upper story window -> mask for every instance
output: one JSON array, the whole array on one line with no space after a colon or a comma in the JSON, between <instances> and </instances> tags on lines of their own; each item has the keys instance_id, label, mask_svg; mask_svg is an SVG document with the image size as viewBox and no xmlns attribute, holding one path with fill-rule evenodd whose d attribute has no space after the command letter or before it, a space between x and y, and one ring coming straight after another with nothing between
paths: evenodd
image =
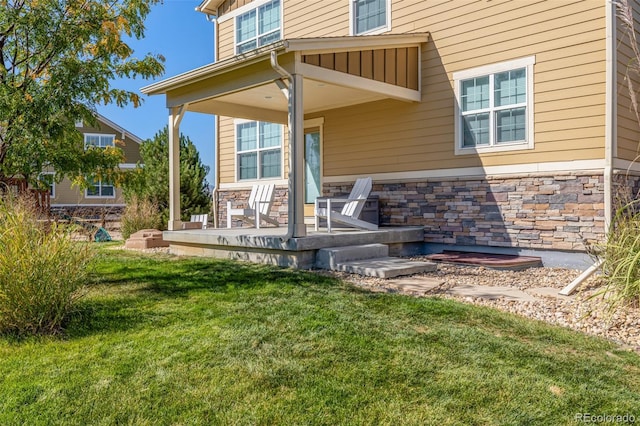
<instances>
[{"instance_id":1,"label":"upper story window","mask_svg":"<svg viewBox=\"0 0 640 426\"><path fill-rule=\"evenodd\" d=\"M391 27L391 0L350 0L351 31L351 35L375 34L389 31Z\"/></svg>"},{"instance_id":2,"label":"upper story window","mask_svg":"<svg viewBox=\"0 0 640 426\"><path fill-rule=\"evenodd\" d=\"M281 13L280 0L272 0L236 17L236 54L240 54L281 39Z\"/></svg>"},{"instance_id":3,"label":"upper story window","mask_svg":"<svg viewBox=\"0 0 640 426\"><path fill-rule=\"evenodd\" d=\"M101 148L105 148L109 146L111 147L115 146L115 135L93 134L85 134L84 137L85 147L92 146Z\"/></svg>"},{"instance_id":4,"label":"upper story window","mask_svg":"<svg viewBox=\"0 0 640 426\"><path fill-rule=\"evenodd\" d=\"M456 96L456 154L533 148L533 67L535 56L454 73Z\"/></svg>"},{"instance_id":5,"label":"upper story window","mask_svg":"<svg viewBox=\"0 0 640 426\"><path fill-rule=\"evenodd\" d=\"M249 180L273 178L279 178L282 174L282 125L273 123L250 121L236 122L236 138L237 172L238 180Z\"/></svg>"}]
</instances>

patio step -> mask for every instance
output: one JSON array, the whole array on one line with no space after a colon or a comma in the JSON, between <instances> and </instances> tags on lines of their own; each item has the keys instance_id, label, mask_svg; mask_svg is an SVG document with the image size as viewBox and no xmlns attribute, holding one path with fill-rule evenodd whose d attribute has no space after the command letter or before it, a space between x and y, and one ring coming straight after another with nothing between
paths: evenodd
<instances>
[{"instance_id":1,"label":"patio step","mask_svg":"<svg viewBox=\"0 0 640 426\"><path fill-rule=\"evenodd\" d=\"M338 247L320 249L316 256L316 267L322 269L326 269L351 273L367 276L383 278L391 278L399 276L431 271L435 270L437 267L435 263L431 262L412 261L388 256L388 246L381 244L370 244L366 245Z\"/></svg>"},{"instance_id":2,"label":"patio step","mask_svg":"<svg viewBox=\"0 0 640 426\"><path fill-rule=\"evenodd\" d=\"M377 258L346 262L338 264L333 270L352 273L367 276L382 278L392 278L404 275L410 275L425 272L430 272L436 270L437 266L433 262L411 261L405 259L390 257Z\"/></svg>"},{"instance_id":3,"label":"patio step","mask_svg":"<svg viewBox=\"0 0 640 426\"><path fill-rule=\"evenodd\" d=\"M324 248L317 251L316 258L316 267L322 269L328 269L335 270L334 267L338 264L353 261L376 258L387 257L389 253L389 247L384 244L373 243L373 244L334 247Z\"/></svg>"}]
</instances>

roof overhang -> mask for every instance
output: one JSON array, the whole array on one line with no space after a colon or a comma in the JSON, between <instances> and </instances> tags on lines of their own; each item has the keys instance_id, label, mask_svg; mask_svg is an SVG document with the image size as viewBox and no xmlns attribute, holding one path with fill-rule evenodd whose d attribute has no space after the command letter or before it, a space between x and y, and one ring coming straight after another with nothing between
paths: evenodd
<instances>
[{"instance_id":1,"label":"roof overhang","mask_svg":"<svg viewBox=\"0 0 640 426\"><path fill-rule=\"evenodd\" d=\"M195 8L196 11L204 13L210 15L216 15L218 7L225 1L223 0L204 0L200 5Z\"/></svg>"},{"instance_id":2,"label":"roof overhang","mask_svg":"<svg viewBox=\"0 0 640 426\"><path fill-rule=\"evenodd\" d=\"M303 75L304 113L310 113L385 99L394 99L410 102L419 102L421 98L420 83L408 84L396 75L396 69L412 68L410 73L417 82L420 77L420 46L428 40L428 33L415 34L297 39L282 40L244 54L198 68L142 88L142 92L149 95L166 94L167 107L187 105L188 111L283 123L287 121L288 102L282 91L282 76L271 67L270 54L275 51L279 63L288 73ZM393 69L393 78L375 78L364 71L354 73L346 64L338 65L338 59L356 58L359 64L371 60L374 68L378 54L383 55L379 67ZM408 48L417 57L412 60L406 60ZM397 66L400 57L404 62Z\"/></svg>"}]
</instances>

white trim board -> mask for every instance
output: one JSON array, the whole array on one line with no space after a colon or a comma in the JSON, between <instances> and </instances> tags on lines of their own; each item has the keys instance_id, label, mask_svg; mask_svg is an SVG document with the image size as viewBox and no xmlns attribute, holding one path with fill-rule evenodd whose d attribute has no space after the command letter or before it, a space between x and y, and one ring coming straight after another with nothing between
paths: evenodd
<instances>
[{"instance_id":1,"label":"white trim board","mask_svg":"<svg viewBox=\"0 0 640 426\"><path fill-rule=\"evenodd\" d=\"M277 186L288 186L288 179L263 179L261 180L246 181L231 183L220 183L218 190L250 190L254 184L266 184L264 183L274 184Z\"/></svg>"},{"instance_id":2,"label":"white trim board","mask_svg":"<svg viewBox=\"0 0 640 426\"><path fill-rule=\"evenodd\" d=\"M375 181L415 179L440 178L481 177L503 175L515 175L531 173L544 173L565 172L588 171L600 171L604 169L604 160L581 160L565 162L534 163L530 164L522 164L502 166L474 167L430 170L386 173L380 173L357 175L324 176L324 183L336 183L348 181L353 181L360 177L370 176Z\"/></svg>"}]
</instances>

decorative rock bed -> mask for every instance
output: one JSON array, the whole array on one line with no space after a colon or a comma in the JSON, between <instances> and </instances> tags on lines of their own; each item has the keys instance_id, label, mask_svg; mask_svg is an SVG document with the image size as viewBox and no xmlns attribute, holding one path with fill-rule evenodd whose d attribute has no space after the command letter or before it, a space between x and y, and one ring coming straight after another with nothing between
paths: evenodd
<instances>
[{"instance_id":1,"label":"decorative rock bed","mask_svg":"<svg viewBox=\"0 0 640 426\"><path fill-rule=\"evenodd\" d=\"M531 268L519 271L500 271L480 267L460 266L448 264L439 264L437 271L394 280L386 280L336 273L341 278L357 286L375 291L393 292L421 297L436 296L450 298L473 304L487 306L530 318L570 328L586 333L606 338L624 346L640 352L640 308L621 308L613 313L608 312L602 296L591 297L603 287L601 277L592 276L571 297L559 296L557 292L575 279L582 271L559 268ZM501 287L520 291L530 297L513 297L511 290L507 295L499 297L487 296L483 297L461 291L451 291L458 287L464 288L468 286Z\"/></svg>"}]
</instances>

